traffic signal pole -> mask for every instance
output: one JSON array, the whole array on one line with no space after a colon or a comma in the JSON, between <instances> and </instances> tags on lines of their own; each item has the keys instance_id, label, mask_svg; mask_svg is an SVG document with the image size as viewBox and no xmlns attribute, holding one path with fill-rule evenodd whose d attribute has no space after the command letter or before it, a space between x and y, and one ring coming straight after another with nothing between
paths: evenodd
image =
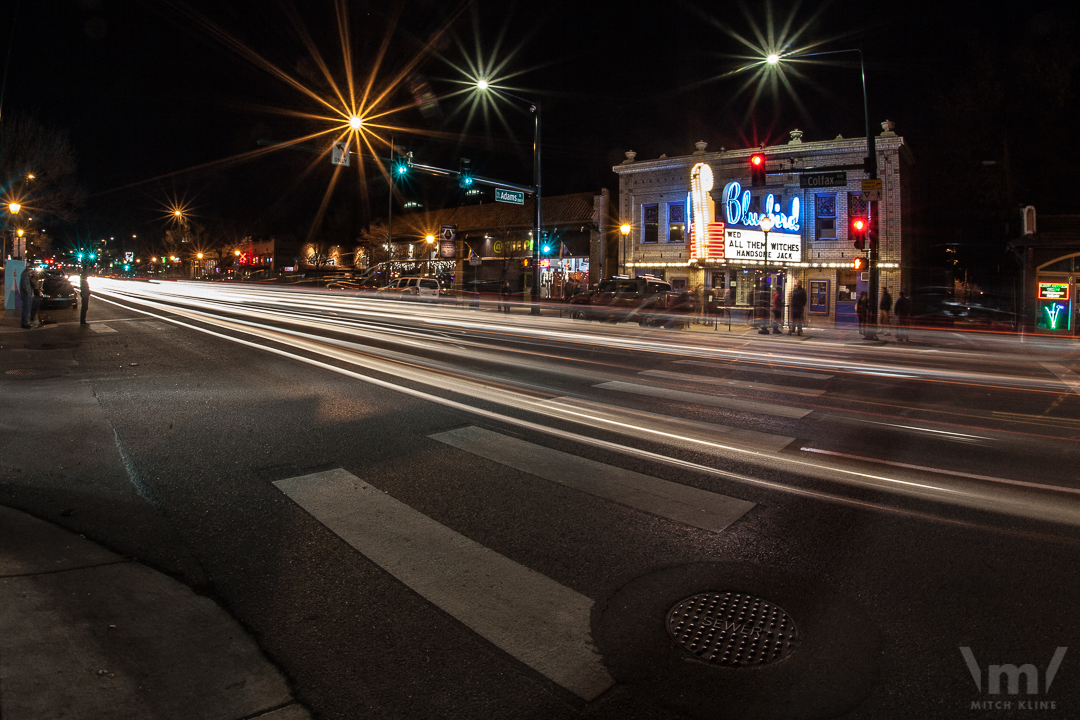
<instances>
[{"instance_id":1,"label":"traffic signal pole","mask_svg":"<svg viewBox=\"0 0 1080 720\"><path fill-rule=\"evenodd\" d=\"M867 320L865 338L869 340L877 340L879 271L878 264L878 233L876 229L880 227L878 220L878 201L871 200L867 205L868 224L867 239L869 246L868 254L869 274L868 292L869 296L868 312L870 316ZM859 50L864 106L864 117L867 146L866 171L869 180L876 180L878 175L875 137L871 131L869 119L865 72L862 50Z\"/></svg>"}]
</instances>

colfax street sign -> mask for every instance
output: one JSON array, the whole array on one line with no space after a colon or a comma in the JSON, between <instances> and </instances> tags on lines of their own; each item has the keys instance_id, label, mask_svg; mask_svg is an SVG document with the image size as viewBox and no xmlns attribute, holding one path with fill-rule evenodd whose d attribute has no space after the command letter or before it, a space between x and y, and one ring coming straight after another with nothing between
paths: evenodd
<instances>
[{"instance_id":1,"label":"colfax street sign","mask_svg":"<svg viewBox=\"0 0 1080 720\"><path fill-rule=\"evenodd\" d=\"M800 176L800 188L817 188L842 187L847 185L847 181L846 172L834 172L806 174Z\"/></svg>"},{"instance_id":2,"label":"colfax street sign","mask_svg":"<svg viewBox=\"0 0 1080 720\"><path fill-rule=\"evenodd\" d=\"M524 205L524 191L519 191L509 190L501 188L496 188L495 193L495 199L497 202L501 202L520 205Z\"/></svg>"}]
</instances>

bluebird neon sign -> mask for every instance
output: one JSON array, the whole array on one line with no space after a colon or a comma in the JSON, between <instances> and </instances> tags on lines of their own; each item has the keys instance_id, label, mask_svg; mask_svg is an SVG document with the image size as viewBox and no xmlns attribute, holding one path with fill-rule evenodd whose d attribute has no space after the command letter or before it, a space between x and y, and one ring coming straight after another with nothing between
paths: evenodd
<instances>
[{"instance_id":1,"label":"bluebird neon sign","mask_svg":"<svg viewBox=\"0 0 1080 720\"><path fill-rule=\"evenodd\" d=\"M731 181L725 187L723 193L723 202L727 225L752 228L757 228L763 216L768 216L773 220L773 231L798 233L801 229L801 203L798 196L791 197L788 203L787 213L782 212L781 204L771 192L763 198L761 207L763 212L750 211L751 199L750 189L744 191L738 181Z\"/></svg>"}]
</instances>

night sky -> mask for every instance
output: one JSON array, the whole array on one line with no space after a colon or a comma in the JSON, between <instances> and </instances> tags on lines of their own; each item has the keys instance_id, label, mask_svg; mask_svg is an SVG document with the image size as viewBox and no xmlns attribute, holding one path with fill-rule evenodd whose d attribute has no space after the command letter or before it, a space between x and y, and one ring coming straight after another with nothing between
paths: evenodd
<instances>
[{"instance_id":1,"label":"night sky","mask_svg":"<svg viewBox=\"0 0 1080 720\"><path fill-rule=\"evenodd\" d=\"M467 95L453 95L470 64L503 65L493 78L543 106L543 159L545 195L617 187L611 168L631 149L642 159L691 153L696 140L730 148L784 142L796 126L811 140L863 136L862 96L855 54L808 66L776 95L767 90L753 103L752 72L730 74L755 53L737 38L760 47L758 36L789 39L786 50L862 48L866 56L871 124L892 119L921 164L931 160L941 132L929 108L965 78L975 55L1022 33L1050 32L1076 24L1071 3L784 3L475 2L458 5L422 0L397 4L346 1L354 83L361 91L382 53L374 91L389 91L379 107L396 110L379 121L397 127L394 140L425 164L456 168L460 157L472 158L477 174L530 185L532 118L519 104L500 103L505 121L478 113L467 123ZM106 0L8 0L0 6L0 40L9 50L2 119L25 113L70 132L88 197L75 231L92 234L160 234L168 204L184 202L200 222L223 233L263 235L304 233L313 222L334 173L327 159L310 168L317 156L298 150L278 151L239 163L228 159L259 149L259 139L282 142L325 129L332 124L302 114L328 115L317 101L261 65L272 64L321 97L333 97L303 36L305 32L340 86L346 78L334 2ZM371 162L365 162L366 183L355 166L341 178L326 206L322 229L330 235L353 236L361 225L385 215L386 185ZM429 207L456 202L457 189L447 180L421 179L406 190ZM417 105L416 88L431 92L438 107ZM306 144L326 147L329 136Z\"/></svg>"}]
</instances>

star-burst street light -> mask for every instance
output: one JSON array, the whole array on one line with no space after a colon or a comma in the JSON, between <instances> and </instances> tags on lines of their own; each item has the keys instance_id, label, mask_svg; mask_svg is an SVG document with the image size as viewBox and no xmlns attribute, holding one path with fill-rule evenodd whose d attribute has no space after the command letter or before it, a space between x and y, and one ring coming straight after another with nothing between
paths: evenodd
<instances>
[{"instance_id":1,"label":"star-burst street light","mask_svg":"<svg viewBox=\"0 0 1080 720\"><path fill-rule=\"evenodd\" d=\"M479 78L476 82L476 88L481 92L489 92L516 100L527 104L534 115L533 181L534 195L534 225L532 249L532 283L531 294L532 304L530 315L540 315L540 305L539 300L540 284L539 263L542 238L541 179L541 107L539 102L531 101L511 93L502 88L493 85L485 78Z\"/></svg>"},{"instance_id":2,"label":"star-burst street light","mask_svg":"<svg viewBox=\"0 0 1080 720\"><path fill-rule=\"evenodd\" d=\"M858 53L860 66L864 107L864 118L867 149L867 156L865 160L865 171L869 180L876 180L878 171L875 138L871 130L868 109L865 66L861 49L847 49L806 53L782 54L772 53L765 58L765 63L781 73L783 61L837 54ZM870 243L868 258L869 272L868 292L869 302L866 340L877 340L878 295L879 277L877 258L878 249L875 241ZM867 203L868 218L873 223L877 215L877 201L871 201Z\"/></svg>"}]
</instances>

